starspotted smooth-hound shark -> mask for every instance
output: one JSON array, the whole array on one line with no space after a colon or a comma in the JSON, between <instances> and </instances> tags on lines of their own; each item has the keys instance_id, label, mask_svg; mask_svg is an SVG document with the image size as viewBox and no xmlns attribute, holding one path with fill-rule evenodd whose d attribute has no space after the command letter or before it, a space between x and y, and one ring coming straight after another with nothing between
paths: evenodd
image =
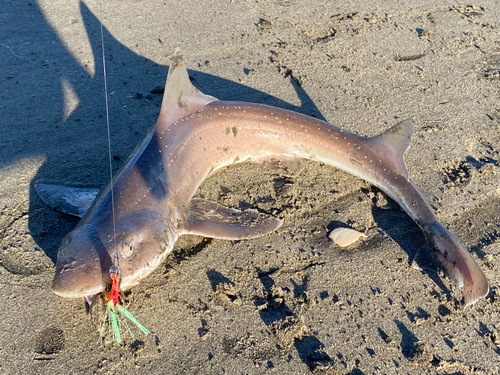
<instances>
[{"instance_id":1,"label":"starspotted smooth-hound shark","mask_svg":"<svg viewBox=\"0 0 500 375\"><path fill-rule=\"evenodd\" d=\"M58 253L52 288L55 294L68 298L87 297L102 293L110 277L110 266L119 264L122 291L134 286L158 267L170 252L179 236L189 234L232 240L253 238L270 233L281 225L280 219L251 210L241 211L193 197L203 181L220 168L245 161L264 161L273 158L302 158L321 162L344 170L373 184L396 202L419 225L449 277L463 290L462 307L468 306L485 297L489 291L489 284L483 272L464 245L440 223L429 204L409 177L404 158L415 125L411 119L404 120L377 136L365 137L355 135L318 119L286 110L259 104L220 101L197 90L191 83L181 56L176 52L171 62L159 117L156 123L136 148L117 175L99 193L88 209L93 193L73 213L80 215L86 211L76 228L64 238ZM35 187L42 199L54 205L50 191L63 196L67 192L39 182Z\"/></svg>"}]
</instances>

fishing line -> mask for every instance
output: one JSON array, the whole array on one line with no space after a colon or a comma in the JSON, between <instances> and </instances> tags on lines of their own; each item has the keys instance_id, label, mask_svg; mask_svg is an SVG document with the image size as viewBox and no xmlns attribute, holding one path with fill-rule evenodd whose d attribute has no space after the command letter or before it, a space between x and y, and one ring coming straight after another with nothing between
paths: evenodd
<instances>
[{"instance_id":1,"label":"fishing line","mask_svg":"<svg viewBox=\"0 0 500 375\"><path fill-rule=\"evenodd\" d=\"M119 259L118 250L116 240L115 207L113 187L113 180L112 161L110 128L108 95L106 65L105 53L102 0L99 3L100 18L101 40L103 67L104 88L105 94L106 114L107 134L109 163L110 179L110 188L113 230L113 234L114 252L112 256L112 265L109 272L110 279L107 284L110 288L109 295L105 296L108 300L102 325L100 330L101 342L101 346L106 335L106 324L109 324L108 331L113 334L114 341L118 343L122 343L122 328L123 326L134 341L135 337L127 323L126 318L137 326L142 333L146 335L150 333L148 329L141 325L133 315L124 307L119 303L120 289L120 282Z\"/></svg>"},{"instance_id":2,"label":"fishing line","mask_svg":"<svg viewBox=\"0 0 500 375\"><path fill-rule=\"evenodd\" d=\"M102 0L99 1L100 22L101 44L103 67L104 88L105 94L106 119L107 129L108 156L109 158L110 185L111 199L112 218L113 228L113 236L115 252L117 250L116 241L115 209L114 201L113 182L112 160L111 147L110 125L109 116L108 90L107 85L106 59L105 58L105 47L104 42L103 19ZM118 267L118 255L119 254L115 253L115 259L112 260L114 265Z\"/></svg>"}]
</instances>

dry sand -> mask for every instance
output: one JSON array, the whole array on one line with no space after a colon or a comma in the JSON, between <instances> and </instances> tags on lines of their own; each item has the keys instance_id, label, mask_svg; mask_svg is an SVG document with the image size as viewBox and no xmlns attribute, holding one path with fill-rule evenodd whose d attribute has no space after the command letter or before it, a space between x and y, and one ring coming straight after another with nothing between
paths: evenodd
<instances>
[{"instance_id":1,"label":"dry sand","mask_svg":"<svg viewBox=\"0 0 500 375\"><path fill-rule=\"evenodd\" d=\"M468 3L457 1L328 1L324 0L130 1L105 0L101 17L98 1L41 0L37 2L1 1L0 6L0 120L2 135L0 142L0 373L69 374L193 373L206 374L373 374L442 374L499 373L500 348L498 283L499 256L500 108L498 93L500 78L500 6L493 0ZM414 117L418 125L406 158L411 177L436 209L440 219L471 251L491 282L492 296L463 312L457 308L461 292L437 271L419 228L401 211L380 209L385 199L374 187L339 170L309 162L233 166L205 181L200 195L239 208L254 207L283 218L286 223L276 233L256 240L235 242L185 237L179 241L172 256L156 272L126 294L128 307L153 334L118 345L99 346L99 311L89 318L81 300L66 300L52 294L50 287L59 242L78 222L45 206L33 191L35 179L102 184L109 179L99 21L103 20L108 74L113 162L115 171L155 121L162 95L150 92L164 84L170 55L180 45L195 86L220 99L265 103L324 118L338 126L363 135L375 135L404 118ZM368 238L345 250L332 245L326 234L339 221L367 233Z\"/></svg>"}]
</instances>

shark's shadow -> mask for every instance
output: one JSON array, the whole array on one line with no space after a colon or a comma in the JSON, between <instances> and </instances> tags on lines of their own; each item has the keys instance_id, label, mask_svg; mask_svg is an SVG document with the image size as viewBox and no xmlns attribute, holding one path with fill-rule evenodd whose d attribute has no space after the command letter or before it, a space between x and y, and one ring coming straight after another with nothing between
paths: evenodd
<instances>
[{"instance_id":1,"label":"shark's shadow","mask_svg":"<svg viewBox=\"0 0 500 375\"><path fill-rule=\"evenodd\" d=\"M395 209L388 210L378 208L373 205L372 215L379 228L389 235L409 256L409 266L416 263L421 270L431 279L441 291L449 297L450 291L443 282L437 273L438 269L438 265L432 253L433 249L426 241L421 229L406 213L396 207L396 203L392 203Z\"/></svg>"},{"instance_id":2,"label":"shark's shadow","mask_svg":"<svg viewBox=\"0 0 500 375\"><path fill-rule=\"evenodd\" d=\"M46 211L34 188L34 182L41 179L63 182L79 182L103 184L109 181L109 170L103 71L101 43L100 22L84 3L80 1L80 9L95 60L95 74L92 78L70 55L60 42L57 46L57 52L64 62L59 77L52 76L53 81L59 79L61 92L70 87L79 99L79 103L66 120L57 124L48 124L33 143L37 145L35 153L43 154L46 160L30 183L29 229L38 246L55 262L58 247L62 238L77 224L77 220ZM168 68L137 54L120 43L104 28L104 40L110 109L110 125L113 171L118 170L136 145L155 122L161 105L162 95L158 87L164 85ZM193 84L203 92L223 100L244 101L262 103L303 113L323 119L322 115L307 94L293 77L289 78L302 104L299 108L265 93L231 81L198 71L189 71ZM53 97L51 105L59 110L62 118L65 104L63 98ZM52 38L57 39L53 31L48 31ZM26 155L17 154L12 157L21 158ZM172 55L173 51L165 51L166 56Z\"/></svg>"}]
</instances>

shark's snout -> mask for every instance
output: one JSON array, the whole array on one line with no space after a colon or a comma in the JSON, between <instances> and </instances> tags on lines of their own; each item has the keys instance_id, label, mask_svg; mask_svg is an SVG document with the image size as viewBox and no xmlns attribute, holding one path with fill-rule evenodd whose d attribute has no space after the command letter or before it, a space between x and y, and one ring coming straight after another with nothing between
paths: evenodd
<instances>
[{"instance_id":1,"label":"shark's snout","mask_svg":"<svg viewBox=\"0 0 500 375\"><path fill-rule=\"evenodd\" d=\"M107 252L99 248L101 246L99 242L89 236L84 228L76 230L64 238L58 253L56 264L56 269L52 285L52 289L54 293L60 296L68 298L74 298L83 297L96 294L103 291L106 282L103 278L103 269L109 269L112 261L106 256Z\"/></svg>"}]
</instances>

